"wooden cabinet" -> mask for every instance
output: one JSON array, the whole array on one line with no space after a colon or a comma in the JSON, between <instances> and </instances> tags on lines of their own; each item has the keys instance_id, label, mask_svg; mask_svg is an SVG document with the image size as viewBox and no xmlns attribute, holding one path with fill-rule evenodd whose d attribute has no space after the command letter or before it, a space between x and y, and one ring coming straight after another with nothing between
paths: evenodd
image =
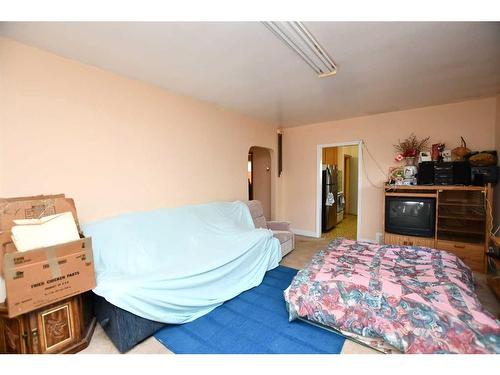
<instances>
[{"instance_id":1,"label":"wooden cabinet","mask_svg":"<svg viewBox=\"0 0 500 375\"><path fill-rule=\"evenodd\" d=\"M338 163L337 151L337 147L326 147L328 148L323 148L322 163L323 164L333 165L337 165Z\"/></svg>"},{"instance_id":2,"label":"wooden cabinet","mask_svg":"<svg viewBox=\"0 0 500 375\"><path fill-rule=\"evenodd\" d=\"M385 233L384 240L385 244L423 246L431 247L452 253L459 257L474 271L484 273L486 269L486 260L487 240L491 230L488 218L491 214L492 206L492 195L491 184L484 187L474 186L402 186L386 186L385 196L412 197L431 197L436 199L435 228L435 238L427 238L408 236L402 236L397 234Z\"/></svg>"},{"instance_id":3,"label":"wooden cabinet","mask_svg":"<svg viewBox=\"0 0 500 375\"><path fill-rule=\"evenodd\" d=\"M468 244L481 244L484 246L485 240L486 218L486 212L485 195L483 191L475 190L438 190L437 220L437 240L461 242Z\"/></svg>"},{"instance_id":4,"label":"wooden cabinet","mask_svg":"<svg viewBox=\"0 0 500 375\"><path fill-rule=\"evenodd\" d=\"M454 254L463 260L473 271L480 272L485 272L486 240L489 230L487 227L487 211L488 209L486 200L487 190L469 189L465 187L461 190L453 189L455 190L438 189L438 198L436 224L436 248L447 251Z\"/></svg>"},{"instance_id":5,"label":"wooden cabinet","mask_svg":"<svg viewBox=\"0 0 500 375\"><path fill-rule=\"evenodd\" d=\"M5 354L19 354L32 352L31 349L31 343L28 342L29 322L21 317L10 319L0 319L0 353Z\"/></svg>"},{"instance_id":6,"label":"wooden cabinet","mask_svg":"<svg viewBox=\"0 0 500 375\"><path fill-rule=\"evenodd\" d=\"M95 318L92 318L90 302L85 295L79 295L14 318L9 318L5 315L0 315L0 353L16 354L57 353L74 353L87 347L95 326Z\"/></svg>"},{"instance_id":7,"label":"wooden cabinet","mask_svg":"<svg viewBox=\"0 0 500 375\"><path fill-rule=\"evenodd\" d=\"M464 243L466 242L451 241L439 240L439 238L436 242L436 248L440 250L444 250L448 252L452 253L456 255L474 271L479 272L484 272L484 264L485 250L484 245L478 244Z\"/></svg>"},{"instance_id":8,"label":"wooden cabinet","mask_svg":"<svg viewBox=\"0 0 500 375\"><path fill-rule=\"evenodd\" d=\"M400 234L385 233L384 240L385 244L405 246L415 246L428 247L435 248L435 242L434 238L429 238L412 236L398 235Z\"/></svg>"},{"instance_id":9,"label":"wooden cabinet","mask_svg":"<svg viewBox=\"0 0 500 375\"><path fill-rule=\"evenodd\" d=\"M414 237L408 237L409 242L410 246L414 246L429 247L434 248L435 246L435 242L434 238Z\"/></svg>"}]
</instances>

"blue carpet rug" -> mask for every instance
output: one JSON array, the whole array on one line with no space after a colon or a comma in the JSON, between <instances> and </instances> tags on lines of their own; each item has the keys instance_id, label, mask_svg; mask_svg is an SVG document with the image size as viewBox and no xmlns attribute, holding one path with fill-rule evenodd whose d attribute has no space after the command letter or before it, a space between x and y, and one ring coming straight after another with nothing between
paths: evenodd
<instances>
[{"instance_id":1,"label":"blue carpet rug","mask_svg":"<svg viewBox=\"0 0 500 375\"><path fill-rule=\"evenodd\" d=\"M304 354L327 353L334 354L341 353L345 338L340 335L298 320L289 322L283 294L298 270L280 266L275 269L267 272L262 283L258 286L241 294L233 299L226 302L208 314L192 322L180 325L171 325L167 326L155 334L156 339L173 352L179 354Z\"/></svg>"}]
</instances>

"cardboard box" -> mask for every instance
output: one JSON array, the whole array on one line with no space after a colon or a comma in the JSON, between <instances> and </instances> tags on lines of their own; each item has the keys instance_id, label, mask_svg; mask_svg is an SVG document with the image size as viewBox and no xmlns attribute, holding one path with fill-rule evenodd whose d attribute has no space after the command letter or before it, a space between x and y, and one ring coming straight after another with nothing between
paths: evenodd
<instances>
[{"instance_id":1,"label":"cardboard box","mask_svg":"<svg viewBox=\"0 0 500 375\"><path fill-rule=\"evenodd\" d=\"M72 296L78 295L95 287L95 278L93 262L91 238L83 238L76 241L50 247L23 252L12 252L4 255L4 274L7 293L6 303L9 317L14 317Z\"/></svg>"},{"instance_id":2,"label":"cardboard box","mask_svg":"<svg viewBox=\"0 0 500 375\"><path fill-rule=\"evenodd\" d=\"M74 218L78 228L80 231L76 208L73 199L66 198L64 194L56 195L44 195L28 197L12 198L0 198L0 232L10 230L14 224L12 220L23 219L33 219L65 212L72 212Z\"/></svg>"},{"instance_id":3,"label":"cardboard box","mask_svg":"<svg viewBox=\"0 0 500 375\"><path fill-rule=\"evenodd\" d=\"M13 252L17 251L11 239L11 234L10 230L15 224L12 220L23 219L29 219L38 218L64 212L72 212L74 218L80 233L80 229L76 209L73 199L66 198L64 194L57 194L55 195L45 195L11 198L0 198L0 276L3 276L3 257L5 253Z\"/></svg>"},{"instance_id":4,"label":"cardboard box","mask_svg":"<svg viewBox=\"0 0 500 375\"><path fill-rule=\"evenodd\" d=\"M22 252L18 252L12 240L10 230L14 224L12 220L43 216L70 211L77 221L76 209L73 200L66 198L62 195L19 198L0 199L0 257L0 266L6 285L7 299L2 309L7 309L8 317L14 317L39 308L79 294L94 288L96 284L95 277L91 238L85 238L59 245Z\"/></svg>"}]
</instances>

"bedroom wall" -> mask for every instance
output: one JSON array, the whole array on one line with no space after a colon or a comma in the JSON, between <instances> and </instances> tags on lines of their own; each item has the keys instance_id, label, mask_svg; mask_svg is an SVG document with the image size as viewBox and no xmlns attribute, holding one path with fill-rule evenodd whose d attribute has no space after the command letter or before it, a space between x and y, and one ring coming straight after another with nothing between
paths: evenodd
<instances>
[{"instance_id":1,"label":"bedroom wall","mask_svg":"<svg viewBox=\"0 0 500 375\"><path fill-rule=\"evenodd\" d=\"M129 211L221 200L248 199L247 156L250 146L261 146L275 150L277 141L276 132L271 125L191 98L175 94L151 85L127 78L0 37L0 197L56 193L62 192L75 199L81 221L86 222ZM277 179L273 173L273 203L276 195Z\"/></svg>"},{"instance_id":2,"label":"bedroom wall","mask_svg":"<svg viewBox=\"0 0 500 375\"><path fill-rule=\"evenodd\" d=\"M456 103L374 115L284 129L284 162L280 216L292 222L292 226L298 233L314 235L316 228L316 201L317 145L363 140L374 159L365 150L361 156L366 167L362 172L361 189L361 199L358 203L361 216L360 238L375 240L377 232L382 232L383 202L383 186L389 166L395 166L393 145L413 132L420 138L430 136L431 143L444 142L448 148L457 147L461 135L467 140L468 147L472 149L495 149L495 127L497 98L486 98ZM377 162L382 170L377 167Z\"/></svg>"}]
</instances>

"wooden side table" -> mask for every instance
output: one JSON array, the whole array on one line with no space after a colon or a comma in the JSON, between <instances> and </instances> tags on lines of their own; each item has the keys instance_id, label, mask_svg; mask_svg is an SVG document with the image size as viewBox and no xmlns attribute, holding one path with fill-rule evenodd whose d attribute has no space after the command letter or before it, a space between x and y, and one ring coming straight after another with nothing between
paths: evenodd
<instances>
[{"instance_id":1,"label":"wooden side table","mask_svg":"<svg viewBox=\"0 0 500 375\"><path fill-rule=\"evenodd\" d=\"M14 318L8 318L6 311L0 312L0 353L16 354L75 353L82 350L88 346L96 324L89 295L85 293L50 305Z\"/></svg>"}]
</instances>

